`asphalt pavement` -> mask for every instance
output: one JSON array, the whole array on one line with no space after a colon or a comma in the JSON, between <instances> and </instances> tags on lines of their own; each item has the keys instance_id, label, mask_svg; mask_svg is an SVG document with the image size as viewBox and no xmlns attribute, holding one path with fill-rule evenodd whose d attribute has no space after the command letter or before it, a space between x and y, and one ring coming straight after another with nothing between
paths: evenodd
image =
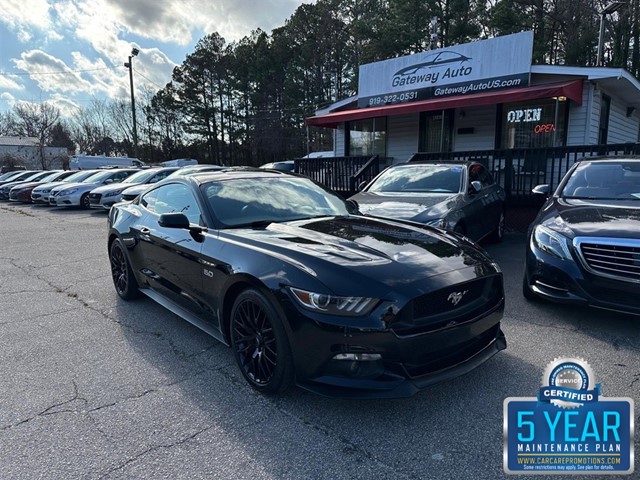
<instances>
[{"instance_id":1,"label":"asphalt pavement","mask_svg":"<svg viewBox=\"0 0 640 480\"><path fill-rule=\"evenodd\" d=\"M524 301L521 294L524 235L509 234L502 244L485 246L504 270L507 302L503 325L509 347L469 374L402 400L362 401L322 398L296 388L282 397L264 397L254 392L243 380L227 347L149 300L122 302L112 287L106 247L106 214L100 212L5 204L0 204L0 479L456 479L503 479L503 402L506 397L532 397L537 392L545 366L556 357L581 357L590 363L605 396L640 398L640 318L598 310Z\"/></svg>"}]
</instances>

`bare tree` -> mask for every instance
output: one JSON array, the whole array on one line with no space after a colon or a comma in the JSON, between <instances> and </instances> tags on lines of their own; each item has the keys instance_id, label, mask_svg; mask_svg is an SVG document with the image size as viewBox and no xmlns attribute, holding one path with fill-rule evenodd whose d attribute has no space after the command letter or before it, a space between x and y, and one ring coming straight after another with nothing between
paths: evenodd
<instances>
[{"instance_id":1,"label":"bare tree","mask_svg":"<svg viewBox=\"0 0 640 480\"><path fill-rule=\"evenodd\" d=\"M52 127L57 123L60 118L60 111L53 105L45 102L40 104L26 103L19 103L15 105L13 110L16 118L16 128L18 135L37 138L39 151L39 159L42 169L47 169L49 166L44 150Z\"/></svg>"},{"instance_id":2,"label":"bare tree","mask_svg":"<svg viewBox=\"0 0 640 480\"><path fill-rule=\"evenodd\" d=\"M70 127L72 139L79 147L80 152L97 154L109 152L98 151L100 145L104 145L104 138L112 138L114 133L107 103L103 100L93 98L90 104L87 108L81 109L76 113L72 119Z\"/></svg>"}]
</instances>

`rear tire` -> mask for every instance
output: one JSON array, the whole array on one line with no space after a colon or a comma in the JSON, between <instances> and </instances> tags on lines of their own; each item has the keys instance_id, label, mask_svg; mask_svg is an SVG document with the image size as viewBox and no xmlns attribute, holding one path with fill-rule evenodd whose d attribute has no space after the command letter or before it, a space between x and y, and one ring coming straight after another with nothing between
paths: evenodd
<instances>
[{"instance_id":1,"label":"rear tire","mask_svg":"<svg viewBox=\"0 0 640 480\"><path fill-rule=\"evenodd\" d=\"M489 236L489 241L493 243L498 243L502 241L504 237L505 225L505 215L503 209L500 214L498 222L495 228Z\"/></svg>"},{"instance_id":2,"label":"rear tire","mask_svg":"<svg viewBox=\"0 0 640 480\"><path fill-rule=\"evenodd\" d=\"M256 289L251 288L244 291L236 298L231 313L231 342L237 364L246 381L256 390L264 394L275 394L284 392L293 384L294 378L293 359L282 316L264 293Z\"/></svg>"}]
</instances>

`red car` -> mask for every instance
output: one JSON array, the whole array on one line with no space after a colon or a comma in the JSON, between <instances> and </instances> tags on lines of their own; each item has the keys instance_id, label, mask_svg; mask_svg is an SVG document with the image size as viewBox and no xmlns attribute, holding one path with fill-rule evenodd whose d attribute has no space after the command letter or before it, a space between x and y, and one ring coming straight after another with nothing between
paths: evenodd
<instances>
[{"instance_id":1,"label":"red car","mask_svg":"<svg viewBox=\"0 0 640 480\"><path fill-rule=\"evenodd\" d=\"M38 186L46 183L60 181L77 172L69 170L65 171L57 171L46 177L38 181L20 183L11 189L9 193L9 200L12 201L26 203L32 203L31 193L34 188Z\"/></svg>"}]
</instances>

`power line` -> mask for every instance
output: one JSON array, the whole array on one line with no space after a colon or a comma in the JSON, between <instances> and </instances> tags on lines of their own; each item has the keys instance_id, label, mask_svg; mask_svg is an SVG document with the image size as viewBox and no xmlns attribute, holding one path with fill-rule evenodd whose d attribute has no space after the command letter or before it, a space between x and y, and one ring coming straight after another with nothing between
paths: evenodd
<instances>
[{"instance_id":1,"label":"power line","mask_svg":"<svg viewBox=\"0 0 640 480\"><path fill-rule=\"evenodd\" d=\"M158 84L141 73L136 69L134 67L134 72L138 75L145 79L157 87L161 89L165 88L164 87Z\"/></svg>"},{"instance_id":2,"label":"power line","mask_svg":"<svg viewBox=\"0 0 640 480\"><path fill-rule=\"evenodd\" d=\"M27 76L50 75L67 75L71 74L88 72L108 70L113 70L117 67L114 66L110 67L105 67L92 69L74 70L59 71L49 72L24 72L16 73L0 72L0 76Z\"/></svg>"}]
</instances>

